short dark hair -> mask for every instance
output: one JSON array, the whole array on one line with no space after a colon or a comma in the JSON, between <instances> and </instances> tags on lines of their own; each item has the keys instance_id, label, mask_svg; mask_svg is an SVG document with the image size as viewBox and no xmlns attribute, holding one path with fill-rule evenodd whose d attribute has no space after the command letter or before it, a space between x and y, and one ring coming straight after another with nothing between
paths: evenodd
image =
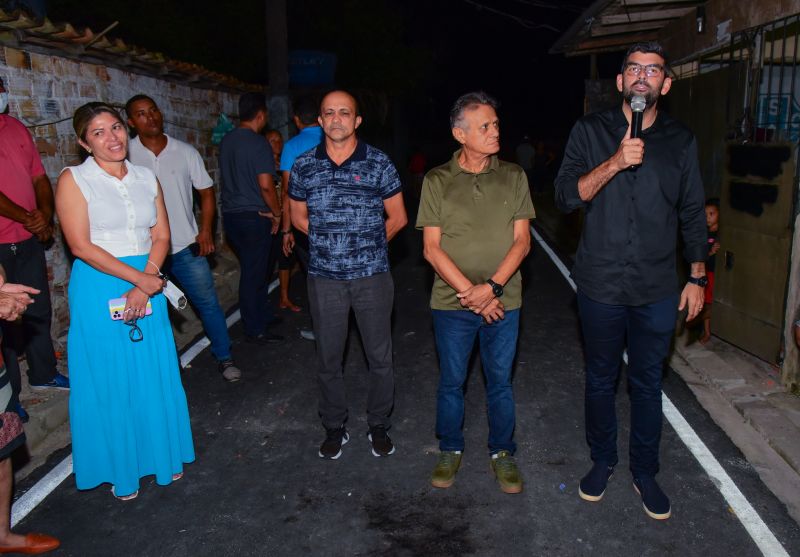
<instances>
[{"instance_id":1,"label":"short dark hair","mask_svg":"<svg viewBox=\"0 0 800 557\"><path fill-rule=\"evenodd\" d=\"M316 123L319 112L319 104L309 96L301 96L296 99L294 103L294 113L304 125L310 125Z\"/></svg>"},{"instance_id":2,"label":"short dark hair","mask_svg":"<svg viewBox=\"0 0 800 557\"><path fill-rule=\"evenodd\" d=\"M450 122L451 128L461 127L463 122L464 112L468 110L473 110L477 108L481 105L487 105L497 110L499 103L492 97L483 91L475 91L460 96L455 102L450 111Z\"/></svg>"},{"instance_id":3,"label":"short dark hair","mask_svg":"<svg viewBox=\"0 0 800 557\"><path fill-rule=\"evenodd\" d=\"M241 94L238 105L239 109L239 119L244 122L254 120L260 111L267 112L266 98L263 93L251 92Z\"/></svg>"},{"instance_id":4,"label":"short dark hair","mask_svg":"<svg viewBox=\"0 0 800 557\"><path fill-rule=\"evenodd\" d=\"M664 60L664 69L665 75L668 75L670 71L670 67L669 60L665 51L661 44L655 41L648 41L646 42L639 42L632 45L628 48L622 63L620 73L624 73L630 56L634 53L639 52L647 54L650 53L656 54Z\"/></svg>"},{"instance_id":5,"label":"short dark hair","mask_svg":"<svg viewBox=\"0 0 800 557\"><path fill-rule=\"evenodd\" d=\"M152 102L157 108L157 104L150 96L143 94L137 94L132 97L126 102L125 107L125 111L128 118L131 118L132 116L131 112L133 104L137 102L142 100L146 100Z\"/></svg>"},{"instance_id":6,"label":"short dark hair","mask_svg":"<svg viewBox=\"0 0 800 557\"><path fill-rule=\"evenodd\" d=\"M719 209L720 205L720 199L717 197L711 197L713 198L708 198L705 203L705 206L713 206Z\"/></svg>"}]
</instances>

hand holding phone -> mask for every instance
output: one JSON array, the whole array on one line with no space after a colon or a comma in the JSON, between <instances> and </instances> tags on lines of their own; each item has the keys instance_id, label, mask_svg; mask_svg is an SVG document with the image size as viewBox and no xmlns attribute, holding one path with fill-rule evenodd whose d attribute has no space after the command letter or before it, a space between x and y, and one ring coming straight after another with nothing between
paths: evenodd
<instances>
[{"instance_id":1,"label":"hand holding phone","mask_svg":"<svg viewBox=\"0 0 800 557\"><path fill-rule=\"evenodd\" d=\"M109 312L112 320L127 320L128 316L125 314L125 310L127 299L125 298L115 298L108 301ZM148 300L145 311L145 316L152 314L152 303Z\"/></svg>"}]
</instances>

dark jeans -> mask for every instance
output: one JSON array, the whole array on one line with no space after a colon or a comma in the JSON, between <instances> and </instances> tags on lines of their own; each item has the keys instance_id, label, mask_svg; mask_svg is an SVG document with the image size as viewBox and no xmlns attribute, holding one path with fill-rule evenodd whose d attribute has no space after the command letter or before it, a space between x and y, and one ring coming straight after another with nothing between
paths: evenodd
<instances>
[{"instance_id":1,"label":"dark jeans","mask_svg":"<svg viewBox=\"0 0 800 557\"><path fill-rule=\"evenodd\" d=\"M293 229L293 233L295 240L295 245L293 249L293 252L305 272L307 272L308 268L310 253L309 243L307 235L296 229Z\"/></svg>"},{"instance_id":2,"label":"dark jeans","mask_svg":"<svg viewBox=\"0 0 800 557\"><path fill-rule=\"evenodd\" d=\"M219 361L224 361L231 358L231 345L224 313L219 303L213 276L206 257L195 256L191 253L191 249L188 247L168 257L164 266L165 272L175 278L185 293L201 320L204 329L210 341L212 354Z\"/></svg>"},{"instance_id":3,"label":"dark jeans","mask_svg":"<svg viewBox=\"0 0 800 557\"><path fill-rule=\"evenodd\" d=\"M490 324L485 323L482 317L472 312L461 310L432 310L433 323L440 368L440 377L437 395L436 435L440 440L440 451L463 451L465 442L462 429L464 417L464 385L467 376L469 360L477 337L482 366L486 382L487 409L489 421L488 451L493 454L501 450L508 450L513 454L517 448L513 438L515 423L515 406L511 381L513 359L516 352L519 323L519 309L506 311L504 319Z\"/></svg>"},{"instance_id":4,"label":"dark jeans","mask_svg":"<svg viewBox=\"0 0 800 557\"><path fill-rule=\"evenodd\" d=\"M33 295L34 303L28 306L20 321L0 321L3 335L2 346L2 355L9 373L9 378L15 395L19 394L21 387L21 381L18 357L20 353L24 353L28 364L28 378L30 384L44 384L52 381L56 373L56 360L51 338L51 325L52 313L44 247L36 238L32 238L15 244L0 244L0 262L5 270L8 282L27 285L41 290L39 294ZM79 311L73 307L72 311Z\"/></svg>"},{"instance_id":5,"label":"dark jeans","mask_svg":"<svg viewBox=\"0 0 800 557\"><path fill-rule=\"evenodd\" d=\"M617 464L617 423L615 409L615 389L621 366L623 350L627 347L629 361L627 371L631 405L630 456L630 469L634 477L655 476L659 469L659 448L662 425L662 374L676 324L678 298L677 293L655 303L639 306L611 305L593 301L579 291L577 299L585 346L586 372L585 403L586 434L593 461L611 466Z\"/></svg>"},{"instance_id":6,"label":"dark jeans","mask_svg":"<svg viewBox=\"0 0 800 557\"><path fill-rule=\"evenodd\" d=\"M343 372L343 364L350 310L354 311L369 369L369 388L367 404L368 425L372 427L382 425L388 429L391 424L389 418L394 402L394 383L392 357L391 318L394 293L394 286L391 274L387 272L368 277L350 280L336 280L310 275L308 279L309 302L316 339L318 366L318 382L320 390L319 413L325 429L339 428L346 422L348 414L347 400Z\"/></svg>"},{"instance_id":7,"label":"dark jeans","mask_svg":"<svg viewBox=\"0 0 800 557\"><path fill-rule=\"evenodd\" d=\"M249 336L256 336L264 333L272 317L273 311L268 302L268 266L273 238L271 231L271 220L255 212L223 213L223 225L227 240L238 256L240 263L239 302L244 333Z\"/></svg>"}]
</instances>

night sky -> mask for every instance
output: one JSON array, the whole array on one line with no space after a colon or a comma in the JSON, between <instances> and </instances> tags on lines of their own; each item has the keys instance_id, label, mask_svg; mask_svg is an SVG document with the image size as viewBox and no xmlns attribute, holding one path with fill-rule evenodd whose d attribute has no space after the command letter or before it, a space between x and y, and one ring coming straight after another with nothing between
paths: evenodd
<instances>
[{"instance_id":1,"label":"night sky","mask_svg":"<svg viewBox=\"0 0 800 557\"><path fill-rule=\"evenodd\" d=\"M317 49L335 52L338 58L336 86L383 93L402 106L404 126L408 126L409 144L445 142L449 135L447 116L449 106L459 94L481 88L499 99L505 149L513 148L523 133L560 143L582 111L583 81L588 75L589 61L587 57L569 58L547 55L547 51L593 0L336 0L287 0L289 49ZM129 42L256 83L267 83L266 45L264 0L136 0L49 0L47 9L50 19L88 26L98 32L116 19L120 25L110 33ZM611 55L606 73L600 77L612 77L620 55Z\"/></svg>"}]
</instances>

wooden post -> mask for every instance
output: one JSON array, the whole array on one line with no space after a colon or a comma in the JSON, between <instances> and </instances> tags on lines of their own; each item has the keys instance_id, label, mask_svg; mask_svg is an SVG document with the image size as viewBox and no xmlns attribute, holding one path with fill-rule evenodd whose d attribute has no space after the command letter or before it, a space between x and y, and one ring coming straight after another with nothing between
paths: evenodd
<instances>
[{"instance_id":1,"label":"wooden post","mask_svg":"<svg viewBox=\"0 0 800 557\"><path fill-rule=\"evenodd\" d=\"M286 0L266 0L266 21L268 60L269 98L268 96L269 120L269 127L278 130L282 135L284 140L288 140L288 125L291 115L289 98L288 57L288 38Z\"/></svg>"}]
</instances>

